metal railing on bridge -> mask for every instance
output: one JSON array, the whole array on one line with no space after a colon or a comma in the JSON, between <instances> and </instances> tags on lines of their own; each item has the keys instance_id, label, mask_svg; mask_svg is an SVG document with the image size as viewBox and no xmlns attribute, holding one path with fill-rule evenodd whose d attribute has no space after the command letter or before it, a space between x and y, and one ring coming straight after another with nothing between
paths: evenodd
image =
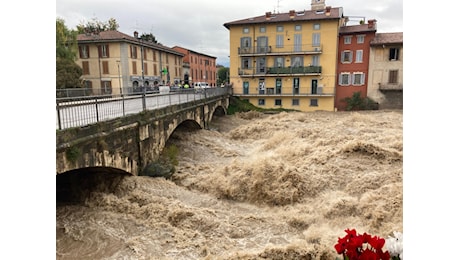
<instances>
[{"instance_id":1,"label":"metal railing on bridge","mask_svg":"<svg viewBox=\"0 0 460 260\"><path fill-rule=\"evenodd\" d=\"M60 130L68 128L84 126L116 118L138 113L147 110L153 110L173 105L196 101L218 96L223 96L229 94L232 89L229 87L215 87L217 88L195 89L179 89L173 92L165 93L144 93L125 95L113 95L83 96L68 98L56 98L56 127Z\"/></svg>"}]
</instances>

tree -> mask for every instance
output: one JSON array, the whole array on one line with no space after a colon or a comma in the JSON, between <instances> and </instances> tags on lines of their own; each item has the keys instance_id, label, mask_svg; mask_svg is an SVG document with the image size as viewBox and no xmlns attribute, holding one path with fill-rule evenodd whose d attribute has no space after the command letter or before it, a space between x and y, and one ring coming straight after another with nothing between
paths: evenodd
<instances>
[{"instance_id":1,"label":"tree","mask_svg":"<svg viewBox=\"0 0 460 260\"><path fill-rule=\"evenodd\" d=\"M220 67L222 68L219 68L217 73L218 75L217 85L225 84L228 83L229 75L229 68L225 67Z\"/></svg>"},{"instance_id":2,"label":"tree","mask_svg":"<svg viewBox=\"0 0 460 260\"><path fill-rule=\"evenodd\" d=\"M82 68L75 63L75 62L71 60L61 59L56 59L56 89L71 88L75 88L82 87L82 83L80 79L82 72Z\"/></svg>"},{"instance_id":3,"label":"tree","mask_svg":"<svg viewBox=\"0 0 460 260\"><path fill-rule=\"evenodd\" d=\"M78 51L77 36L77 31L71 30L67 28L63 19L57 18L56 21L56 89L63 88L72 88L81 87L81 83L80 78L82 74L82 70L75 62L77 55Z\"/></svg>"},{"instance_id":4,"label":"tree","mask_svg":"<svg viewBox=\"0 0 460 260\"><path fill-rule=\"evenodd\" d=\"M64 19L58 18L56 20L56 59L76 60L78 47L77 42L77 31L70 30L66 27Z\"/></svg>"},{"instance_id":5,"label":"tree","mask_svg":"<svg viewBox=\"0 0 460 260\"><path fill-rule=\"evenodd\" d=\"M158 43L155 37L152 33L148 34L143 33L140 37L143 41L154 42L152 43L161 44L159 43Z\"/></svg>"},{"instance_id":6,"label":"tree","mask_svg":"<svg viewBox=\"0 0 460 260\"><path fill-rule=\"evenodd\" d=\"M96 18L93 18L92 21L89 21L85 24L81 23L77 26L77 30L79 34L91 32L95 33L103 31L118 30L119 26L118 22L114 18L110 18L108 21L104 22L100 21Z\"/></svg>"}]
</instances>

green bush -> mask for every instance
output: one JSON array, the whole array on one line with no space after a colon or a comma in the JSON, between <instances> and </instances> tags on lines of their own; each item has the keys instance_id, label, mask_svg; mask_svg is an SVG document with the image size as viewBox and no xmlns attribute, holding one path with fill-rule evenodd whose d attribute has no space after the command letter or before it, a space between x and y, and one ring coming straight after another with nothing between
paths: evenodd
<instances>
[{"instance_id":1,"label":"green bush","mask_svg":"<svg viewBox=\"0 0 460 260\"><path fill-rule=\"evenodd\" d=\"M347 104L346 110L348 111L367 110L377 110L378 108L378 103L368 97L363 98L362 96L361 98L361 92L354 92L352 96L353 97L348 97L343 99Z\"/></svg>"}]
</instances>

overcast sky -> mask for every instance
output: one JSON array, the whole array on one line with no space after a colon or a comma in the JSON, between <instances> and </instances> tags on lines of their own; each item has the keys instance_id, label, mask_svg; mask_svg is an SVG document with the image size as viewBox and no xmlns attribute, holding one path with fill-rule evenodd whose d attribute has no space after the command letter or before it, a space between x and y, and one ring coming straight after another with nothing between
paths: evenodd
<instances>
[{"instance_id":1,"label":"overcast sky","mask_svg":"<svg viewBox=\"0 0 460 260\"><path fill-rule=\"evenodd\" d=\"M75 29L76 25L96 19L105 23L111 18L115 18L120 26L118 30L131 36L135 30L141 33L151 33L156 37L157 41L168 47L179 46L212 56L217 57L217 63L228 67L229 45L229 32L223 25L224 23L256 16L264 15L266 11L277 12L287 12L291 10L310 10L311 1L287 0L231 0L227 1L205 0L168 0L158 1L138 0L134 1L124 0L56 0L56 18L62 18L68 28ZM403 32L403 0L381 0L377 1L361 0L326 0L326 6L343 7L344 15L349 16L365 17L366 21L370 19L377 19L377 32Z\"/></svg>"}]
</instances>

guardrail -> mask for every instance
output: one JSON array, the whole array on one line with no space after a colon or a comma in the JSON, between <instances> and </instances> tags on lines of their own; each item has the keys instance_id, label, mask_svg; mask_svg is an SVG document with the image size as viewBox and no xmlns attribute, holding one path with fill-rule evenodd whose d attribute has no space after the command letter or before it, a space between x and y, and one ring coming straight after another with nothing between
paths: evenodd
<instances>
[{"instance_id":1,"label":"guardrail","mask_svg":"<svg viewBox=\"0 0 460 260\"><path fill-rule=\"evenodd\" d=\"M176 91L167 93L154 93L148 94L144 93L127 95L112 95L84 96L69 98L56 98L56 128L60 130L68 128L85 126L99 122L138 113L147 110L153 110L173 105L178 104L207 99L207 98L231 94L231 88L226 87L220 88L194 89L180 89Z\"/></svg>"}]
</instances>

